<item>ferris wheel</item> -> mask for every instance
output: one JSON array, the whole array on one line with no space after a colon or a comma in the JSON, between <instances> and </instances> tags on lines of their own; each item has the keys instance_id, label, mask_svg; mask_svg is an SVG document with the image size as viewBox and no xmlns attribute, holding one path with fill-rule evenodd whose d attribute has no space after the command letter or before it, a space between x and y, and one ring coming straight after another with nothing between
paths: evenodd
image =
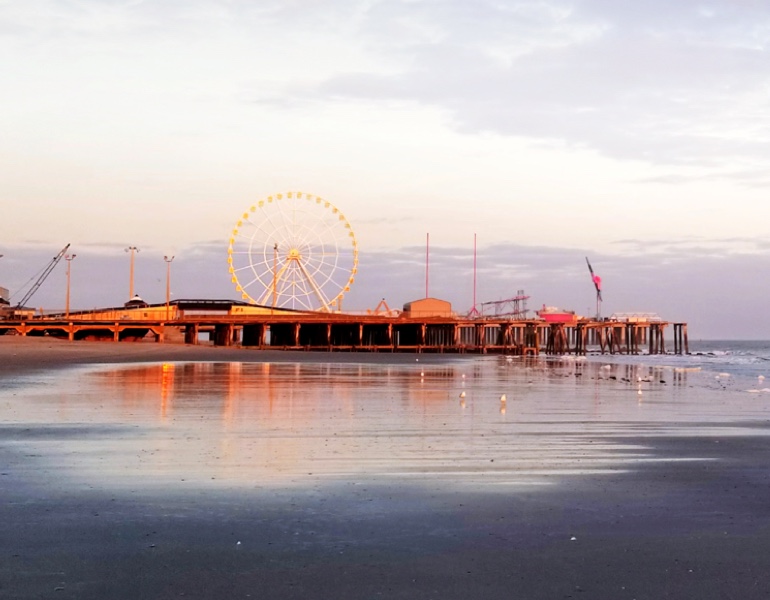
<instances>
[{"instance_id":1,"label":"ferris wheel","mask_svg":"<svg viewBox=\"0 0 770 600\"><path fill-rule=\"evenodd\" d=\"M350 224L338 208L322 198L298 192L288 192L267 197L249 208L237 222L229 241L228 254L229 271L236 288L244 300L263 306L308 310L330 311L340 309L342 297L348 292L357 272L358 250L356 239Z\"/></svg>"}]
</instances>

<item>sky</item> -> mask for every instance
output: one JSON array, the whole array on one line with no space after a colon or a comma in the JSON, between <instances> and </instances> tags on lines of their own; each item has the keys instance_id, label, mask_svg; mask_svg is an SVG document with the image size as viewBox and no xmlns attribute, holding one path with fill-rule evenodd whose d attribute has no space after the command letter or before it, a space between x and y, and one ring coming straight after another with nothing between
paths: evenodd
<instances>
[{"instance_id":1,"label":"sky","mask_svg":"<svg viewBox=\"0 0 770 600\"><path fill-rule=\"evenodd\" d=\"M474 236L476 240L476 304L510 298L523 289L533 310L544 304L593 315L595 295L584 257L603 279L603 312L655 312L667 320L688 322L691 339L770 338L770 205L770 7L765 0L531 0L335 0L153 0L0 0L0 286L10 289L13 302L65 244L70 243L72 308L119 305L129 298L129 246L135 246L135 288L148 302L165 302L166 256L170 256L173 298L239 298L228 272L228 239L240 216L259 200L278 193L301 191L330 200L349 220L359 247L358 273L342 308L353 311L373 309L382 298L393 308L426 295L426 236L430 234L429 295L449 300L460 314L474 307ZM47 309L64 307L66 264L62 260L28 304Z\"/></svg>"}]
</instances>

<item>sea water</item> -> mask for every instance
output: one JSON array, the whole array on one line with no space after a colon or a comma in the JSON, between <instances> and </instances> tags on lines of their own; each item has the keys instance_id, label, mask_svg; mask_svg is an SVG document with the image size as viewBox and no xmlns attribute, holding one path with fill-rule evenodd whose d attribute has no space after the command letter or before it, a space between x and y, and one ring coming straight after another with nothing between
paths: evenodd
<instances>
[{"instance_id":1,"label":"sea water","mask_svg":"<svg viewBox=\"0 0 770 600\"><path fill-rule=\"evenodd\" d=\"M623 472L653 461L666 460L646 441L665 436L763 435L770 408L770 392L760 378L770 355L769 344L750 342L693 343L689 356L492 357L452 357L389 365L387 355L361 363L335 363L332 355L311 360L299 354L297 363L171 363L87 366L40 375L0 392L3 447L16 455L16 469L32 465L52 485L144 489L189 489L311 485L324 481L396 480L417 485L510 486L550 485L564 477ZM715 460L717 456L697 456L690 460Z\"/></svg>"},{"instance_id":2,"label":"sea water","mask_svg":"<svg viewBox=\"0 0 770 600\"><path fill-rule=\"evenodd\" d=\"M592 355L589 360L602 362L610 360L614 363L629 365L646 365L678 372L689 372L704 371L704 377L690 377L692 383L712 387L710 379L721 379L723 384L728 378L749 390L770 392L770 341L695 340L689 344L690 354L676 355L671 354L626 356L622 355ZM765 376L769 380L765 386Z\"/></svg>"}]
</instances>

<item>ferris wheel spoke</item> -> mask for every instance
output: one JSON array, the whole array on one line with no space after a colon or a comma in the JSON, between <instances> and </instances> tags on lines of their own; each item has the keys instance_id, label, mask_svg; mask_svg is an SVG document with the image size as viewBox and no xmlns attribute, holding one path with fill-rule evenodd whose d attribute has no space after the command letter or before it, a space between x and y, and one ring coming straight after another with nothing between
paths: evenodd
<instances>
[{"instance_id":1,"label":"ferris wheel spoke","mask_svg":"<svg viewBox=\"0 0 770 600\"><path fill-rule=\"evenodd\" d=\"M233 269L233 274L237 276L237 273L244 271L250 271L253 275L255 279L261 282L264 282L264 279L263 279L268 271L266 270L258 271L255 267L258 265L249 265Z\"/></svg>"},{"instance_id":2,"label":"ferris wheel spoke","mask_svg":"<svg viewBox=\"0 0 770 600\"><path fill-rule=\"evenodd\" d=\"M259 283L261 284L260 280L255 277L243 284L241 284L241 287L244 291L248 289L255 284Z\"/></svg>"},{"instance_id":3,"label":"ferris wheel spoke","mask_svg":"<svg viewBox=\"0 0 770 600\"><path fill-rule=\"evenodd\" d=\"M273 244L278 243L282 245L291 243L289 240L289 235L290 229L287 228L285 223L281 225L277 225L273 222L272 215L266 213L265 216L267 223L258 227L257 228L259 232L264 234L264 239L267 241L273 241ZM264 229L266 225L269 225L272 231L272 235ZM280 238L277 240L274 238Z\"/></svg>"},{"instance_id":4,"label":"ferris wheel spoke","mask_svg":"<svg viewBox=\"0 0 770 600\"><path fill-rule=\"evenodd\" d=\"M249 216L244 219L244 221L249 227L250 235L242 234L241 235L248 240L250 248L254 243L256 238L260 238L257 240L261 243L268 234L268 229L273 232L272 237L276 237L276 232L280 232L280 229L274 226L272 222L269 214L261 215L267 218L268 223L264 223Z\"/></svg>"},{"instance_id":5,"label":"ferris wheel spoke","mask_svg":"<svg viewBox=\"0 0 770 600\"><path fill-rule=\"evenodd\" d=\"M261 228L256 230L249 239L250 241L249 245L251 249L256 246L259 249L258 252L267 258L268 254L272 255L272 252L276 244L280 247L286 247L288 243L286 234L280 230L275 230L274 234L269 234ZM248 252L253 253L253 249Z\"/></svg>"},{"instance_id":6,"label":"ferris wheel spoke","mask_svg":"<svg viewBox=\"0 0 770 600\"><path fill-rule=\"evenodd\" d=\"M281 218L282 226L283 230L287 232L287 238L286 242L291 247L296 244L294 237L296 234L296 227L294 223L294 219L287 219L288 213L293 212L294 206L298 199L293 197L291 198L287 197L276 201L279 202L284 202L283 206L285 210L280 210L279 215Z\"/></svg>"}]
</instances>

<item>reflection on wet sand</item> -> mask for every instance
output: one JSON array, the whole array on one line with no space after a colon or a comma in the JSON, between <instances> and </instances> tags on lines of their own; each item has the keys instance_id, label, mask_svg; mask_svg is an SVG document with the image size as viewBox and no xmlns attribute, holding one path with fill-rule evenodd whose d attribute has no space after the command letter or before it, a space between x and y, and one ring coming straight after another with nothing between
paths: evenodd
<instances>
[{"instance_id":1,"label":"reflection on wet sand","mask_svg":"<svg viewBox=\"0 0 770 600\"><path fill-rule=\"evenodd\" d=\"M7 421L19 423L116 425L115 435L53 441L37 449L58 473L83 478L95 485L205 485L259 486L318 478L356 479L397 477L420 481L449 481L464 484L544 484L563 474L618 472L651 457L642 445L624 443L623 438L665 434L686 435L689 427L696 422L723 434L731 430L726 422L757 417L767 406L731 403L727 411L723 396L688 385L688 373L634 365L606 365L578 360L508 359L495 357L427 365L303 363L173 363L78 371L62 377L54 390L36 395L34 401L5 414Z\"/></svg>"}]
</instances>

